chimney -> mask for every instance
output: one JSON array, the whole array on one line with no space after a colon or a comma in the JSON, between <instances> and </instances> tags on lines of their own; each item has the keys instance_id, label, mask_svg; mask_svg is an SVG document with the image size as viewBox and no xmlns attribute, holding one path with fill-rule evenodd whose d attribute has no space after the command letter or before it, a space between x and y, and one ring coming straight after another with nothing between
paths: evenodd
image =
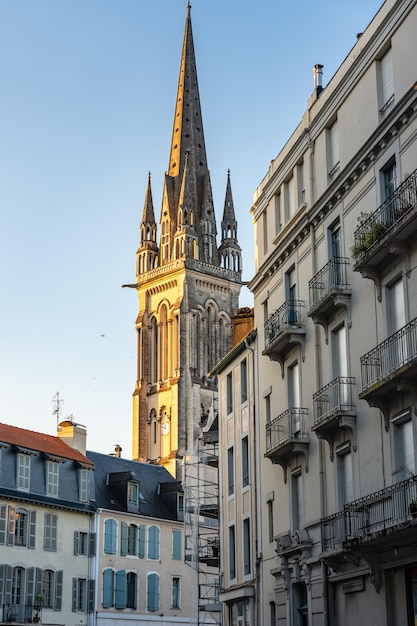
<instances>
[{"instance_id":1,"label":"chimney","mask_svg":"<svg viewBox=\"0 0 417 626\"><path fill-rule=\"evenodd\" d=\"M319 64L316 64L313 69L314 81L314 89L317 97L319 96L323 89L322 85L323 65Z\"/></svg>"},{"instance_id":2,"label":"chimney","mask_svg":"<svg viewBox=\"0 0 417 626\"><path fill-rule=\"evenodd\" d=\"M87 434L86 427L80 424L77 424L71 421L71 419L67 419L58 424L58 437L64 441L68 445L79 452L84 455L86 454L86 442Z\"/></svg>"},{"instance_id":3,"label":"chimney","mask_svg":"<svg viewBox=\"0 0 417 626\"><path fill-rule=\"evenodd\" d=\"M119 458L121 457L122 447L118 444L115 445L115 449L114 456L117 456L115 457Z\"/></svg>"}]
</instances>

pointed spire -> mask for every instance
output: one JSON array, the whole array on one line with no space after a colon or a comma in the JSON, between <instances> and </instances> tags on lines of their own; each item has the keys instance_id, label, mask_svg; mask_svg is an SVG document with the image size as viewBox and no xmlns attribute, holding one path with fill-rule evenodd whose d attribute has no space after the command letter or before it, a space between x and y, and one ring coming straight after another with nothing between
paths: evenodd
<instances>
[{"instance_id":1,"label":"pointed spire","mask_svg":"<svg viewBox=\"0 0 417 626\"><path fill-rule=\"evenodd\" d=\"M221 226L222 235L221 244L219 250L221 258L221 265L227 269L231 269L238 272L242 271L241 249L238 243L237 234L237 221L235 215L230 176L230 170L228 170L228 174L223 215Z\"/></svg>"},{"instance_id":2,"label":"pointed spire","mask_svg":"<svg viewBox=\"0 0 417 626\"><path fill-rule=\"evenodd\" d=\"M156 225L154 213L152 194L151 183L151 173L149 170L148 175L148 182L145 197L144 207L142 220L142 224Z\"/></svg>"},{"instance_id":3,"label":"pointed spire","mask_svg":"<svg viewBox=\"0 0 417 626\"><path fill-rule=\"evenodd\" d=\"M137 275L156 267L158 256L157 233L157 228L154 213L151 184L151 174L149 171L148 176L148 182L145 197L143 213L140 228L140 245L137 254Z\"/></svg>"},{"instance_id":4,"label":"pointed spire","mask_svg":"<svg viewBox=\"0 0 417 626\"><path fill-rule=\"evenodd\" d=\"M207 162L202 122L200 99L198 85L193 37L191 21L191 6L188 1L178 85L176 105L172 138L168 174L173 177L179 176L182 181L186 153L189 152L189 167L197 176L207 172Z\"/></svg>"}]
</instances>

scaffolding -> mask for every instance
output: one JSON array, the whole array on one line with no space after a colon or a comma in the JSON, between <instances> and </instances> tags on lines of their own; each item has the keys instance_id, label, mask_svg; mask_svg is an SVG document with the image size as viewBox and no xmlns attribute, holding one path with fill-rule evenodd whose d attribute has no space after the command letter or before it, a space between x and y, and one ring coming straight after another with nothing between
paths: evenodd
<instances>
[{"instance_id":1,"label":"scaffolding","mask_svg":"<svg viewBox=\"0 0 417 626\"><path fill-rule=\"evenodd\" d=\"M184 516L185 538L185 561L196 571L196 580L194 606L198 607L196 613L196 625L210 624L221 625L222 621L221 605L219 601L220 577L219 497L218 462L218 420L217 413L211 411L207 419L201 426L201 436L195 441L193 453L186 456L184 467L184 487L185 503Z\"/></svg>"}]
</instances>

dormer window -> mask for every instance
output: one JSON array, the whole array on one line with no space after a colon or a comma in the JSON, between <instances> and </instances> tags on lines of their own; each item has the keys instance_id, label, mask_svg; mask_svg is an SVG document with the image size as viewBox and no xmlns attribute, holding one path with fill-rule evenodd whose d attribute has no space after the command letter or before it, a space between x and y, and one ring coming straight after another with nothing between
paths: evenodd
<instances>
[{"instance_id":1,"label":"dormer window","mask_svg":"<svg viewBox=\"0 0 417 626\"><path fill-rule=\"evenodd\" d=\"M59 463L55 461L47 461L47 478L46 491L48 496L58 497L59 473Z\"/></svg>"},{"instance_id":2,"label":"dormer window","mask_svg":"<svg viewBox=\"0 0 417 626\"><path fill-rule=\"evenodd\" d=\"M22 453L18 453L17 462L17 479L16 481L17 485L17 489L29 491L30 485L30 464L31 458L29 454Z\"/></svg>"},{"instance_id":3,"label":"dormer window","mask_svg":"<svg viewBox=\"0 0 417 626\"><path fill-rule=\"evenodd\" d=\"M138 483L130 482L128 484L128 503L137 506L139 502L139 487Z\"/></svg>"},{"instance_id":4,"label":"dormer window","mask_svg":"<svg viewBox=\"0 0 417 626\"><path fill-rule=\"evenodd\" d=\"M89 470L85 468L79 468L79 496L80 502L88 502L90 498L90 479Z\"/></svg>"}]
</instances>

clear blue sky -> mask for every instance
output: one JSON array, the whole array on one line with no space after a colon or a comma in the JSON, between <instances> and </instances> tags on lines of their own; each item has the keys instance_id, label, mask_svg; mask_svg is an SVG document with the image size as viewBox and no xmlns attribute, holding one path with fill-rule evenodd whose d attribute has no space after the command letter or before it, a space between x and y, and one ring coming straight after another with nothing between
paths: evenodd
<instances>
[{"instance_id":1,"label":"clear blue sky","mask_svg":"<svg viewBox=\"0 0 417 626\"><path fill-rule=\"evenodd\" d=\"M136 291L120 288L123 283L135 283L135 259L148 170L152 172L154 207L159 216L164 171L167 169L185 15L185 0L0 0L0 421L52 434L57 433L52 398L58 390L63 400L61 419L71 414L88 429L88 448L110 453L120 443L125 457L131 456L131 398L136 376L136 351L134 323L138 310ZM253 276L253 228L249 213L253 192L301 118L313 89L312 67L323 63L325 86L380 6L382 0L302 0L288 3L277 0L192 0L192 20L206 144L218 222L222 214L227 172L230 167L240 243L243 249L245 281ZM251 296L246 292L240 305L251 305Z\"/></svg>"}]
</instances>

